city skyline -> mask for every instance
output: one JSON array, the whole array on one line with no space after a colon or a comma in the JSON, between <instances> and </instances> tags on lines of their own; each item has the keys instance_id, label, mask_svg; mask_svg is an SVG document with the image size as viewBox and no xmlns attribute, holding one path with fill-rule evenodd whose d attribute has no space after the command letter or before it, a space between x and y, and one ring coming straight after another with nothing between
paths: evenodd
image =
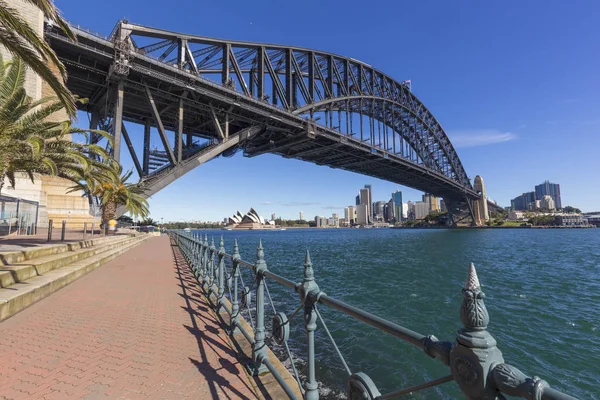
<instances>
[{"instance_id":1,"label":"city skyline","mask_svg":"<svg viewBox=\"0 0 600 400\"><path fill-rule=\"evenodd\" d=\"M294 11L293 18L265 18L263 10L270 6L266 1L257 0L251 9L241 9L218 3L186 4L189 13L183 15L175 9L166 9L153 0L141 8L132 3L109 0L103 3L83 3L72 0L58 0L56 5L64 11L66 19L108 36L116 21L126 15L136 23L158 26L157 10L161 11L159 27L169 30L241 40L282 43L344 54L372 65L400 81L410 78L413 92L432 112L448 134L472 181L479 174L486 182L488 196L507 207L514 196L545 180L561 183L562 203L588 211L599 210L600 187L589 185L593 171L600 170L600 159L596 153L600 140L596 132L600 123L596 111L600 105L600 81L595 77L600 63L588 52L600 38L594 17L600 10L600 4L590 3L576 7L567 2L532 1L519 5L519 13L502 3L452 4L440 2L434 7L419 3L390 3L380 5L390 11L367 30L350 30L344 21L361 19L359 4L347 0L342 8L333 3L319 4L323 12L316 15L310 7L298 9L283 3L277 12L288 16ZM215 220L235 209L256 206L267 215L273 212L291 220L301 209L307 216L322 214L335 207L338 213L365 183L373 185L373 199L384 199L395 190L402 190L406 199L419 199L422 193L405 187L352 173L270 155L247 159L238 154L233 157L214 160L196 169L149 199L152 217L170 220L197 218ZM198 27L195 15L200 11L216 15L228 15L228 24L210 18ZM394 16L400 11L414 16L398 27ZM401 43L395 38L412 35L418 31L422 38L418 41ZM131 136L143 135L142 127L132 124L126 126ZM426 17L436 29L422 29L419 22ZM133 168L129 155L124 152L124 169ZM332 12L340 12L345 16L334 21L327 17ZM80 126L87 126L88 116L80 112ZM305 30L307 22L320 29ZM404 54L414 54L408 62ZM273 206L266 210L261 203Z\"/></svg>"}]
</instances>

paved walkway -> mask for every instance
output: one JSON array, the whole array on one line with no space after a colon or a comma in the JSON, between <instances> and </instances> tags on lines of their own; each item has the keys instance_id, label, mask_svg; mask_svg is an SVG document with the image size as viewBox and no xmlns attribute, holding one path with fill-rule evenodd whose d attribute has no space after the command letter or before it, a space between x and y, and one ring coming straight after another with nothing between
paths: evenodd
<instances>
[{"instance_id":1,"label":"paved walkway","mask_svg":"<svg viewBox=\"0 0 600 400\"><path fill-rule=\"evenodd\" d=\"M163 236L150 239L120 257L0 324L0 399L239 399L256 399L254 388L213 316L177 249L170 246L169 237Z\"/></svg>"}]
</instances>

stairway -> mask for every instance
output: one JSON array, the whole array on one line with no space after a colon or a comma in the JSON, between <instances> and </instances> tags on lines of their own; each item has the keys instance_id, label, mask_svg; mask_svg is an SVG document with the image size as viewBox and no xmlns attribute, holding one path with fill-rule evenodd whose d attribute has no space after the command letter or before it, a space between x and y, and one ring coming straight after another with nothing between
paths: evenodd
<instances>
[{"instance_id":1,"label":"stairway","mask_svg":"<svg viewBox=\"0 0 600 400\"><path fill-rule=\"evenodd\" d=\"M23 251L0 252L0 321L4 320L53 293L77 279L112 260L152 236L138 233L104 237L65 244L45 246Z\"/></svg>"}]
</instances>

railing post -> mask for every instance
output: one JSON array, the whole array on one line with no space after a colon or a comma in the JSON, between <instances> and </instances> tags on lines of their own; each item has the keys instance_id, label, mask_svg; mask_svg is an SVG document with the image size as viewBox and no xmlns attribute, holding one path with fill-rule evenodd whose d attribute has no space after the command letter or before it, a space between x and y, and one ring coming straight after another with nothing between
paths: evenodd
<instances>
[{"instance_id":1,"label":"railing post","mask_svg":"<svg viewBox=\"0 0 600 400\"><path fill-rule=\"evenodd\" d=\"M267 265L264 259L264 252L261 240L259 243L257 250L257 260L255 265L256 285L256 325L254 333L254 338L255 342L252 350L253 374L258 375L267 370L264 361L267 360L267 351L265 341L265 332L264 309L265 304L264 299L264 272L267 271Z\"/></svg>"},{"instance_id":2,"label":"railing post","mask_svg":"<svg viewBox=\"0 0 600 400\"><path fill-rule=\"evenodd\" d=\"M210 298L211 294L213 293L214 277L214 254L216 249L214 241L214 236L211 236L211 239L209 249L210 254L208 264L208 276L207 281L209 286L208 287L208 297Z\"/></svg>"},{"instance_id":3,"label":"railing post","mask_svg":"<svg viewBox=\"0 0 600 400\"><path fill-rule=\"evenodd\" d=\"M53 221L51 218L48 223L48 237L47 241L50 242L51 242L52 238L52 235Z\"/></svg>"},{"instance_id":4,"label":"railing post","mask_svg":"<svg viewBox=\"0 0 600 400\"><path fill-rule=\"evenodd\" d=\"M217 281L218 285L217 304L217 313L224 304L225 284L225 256L224 258L225 250L223 237L222 235L219 242L218 255L218 276Z\"/></svg>"},{"instance_id":5,"label":"railing post","mask_svg":"<svg viewBox=\"0 0 600 400\"><path fill-rule=\"evenodd\" d=\"M232 309L232 313L230 323L230 334L232 335L238 331L239 319L240 318L239 314L238 287L239 272L238 268L239 264L240 256L237 240L234 240L234 245L232 257L233 290Z\"/></svg>"},{"instance_id":6,"label":"railing post","mask_svg":"<svg viewBox=\"0 0 600 400\"><path fill-rule=\"evenodd\" d=\"M193 266L192 270L195 277L198 278L199 273L199 255L198 238L198 234L194 232L193 239Z\"/></svg>"},{"instance_id":7,"label":"railing post","mask_svg":"<svg viewBox=\"0 0 600 400\"><path fill-rule=\"evenodd\" d=\"M202 274L202 277L201 284L203 288L207 279L208 263L208 235L206 234L205 233L203 247L202 253L203 252Z\"/></svg>"},{"instance_id":8,"label":"railing post","mask_svg":"<svg viewBox=\"0 0 600 400\"><path fill-rule=\"evenodd\" d=\"M307 380L305 384L305 400L316 400L319 398L318 389L318 384L316 380L315 359L315 344L314 335L317 325L316 323L317 317L315 310L315 304L321 292L314 278L314 273L310 257L308 249L305 256L304 271L304 278L299 290L300 298L304 305L304 319L307 338L307 347L308 353L307 357L308 369Z\"/></svg>"},{"instance_id":9,"label":"railing post","mask_svg":"<svg viewBox=\"0 0 600 400\"><path fill-rule=\"evenodd\" d=\"M67 220L63 220L62 222L61 235L61 242L65 240L66 221Z\"/></svg>"},{"instance_id":10,"label":"railing post","mask_svg":"<svg viewBox=\"0 0 600 400\"><path fill-rule=\"evenodd\" d=\"M496 347L496 341L486 329L489 322L489 316L483 300L484 294L481 289L474 265L471 263L465 285L462 291L463 297L460 312L460 317L464 327L457 333L457 344L450 353L450 365L453 377L466 397L474 399L483 398L496 398L497 390L489 384L488 376L494 365L503 363L504 361L501 351Z\"/></svg>"}]
</instances>

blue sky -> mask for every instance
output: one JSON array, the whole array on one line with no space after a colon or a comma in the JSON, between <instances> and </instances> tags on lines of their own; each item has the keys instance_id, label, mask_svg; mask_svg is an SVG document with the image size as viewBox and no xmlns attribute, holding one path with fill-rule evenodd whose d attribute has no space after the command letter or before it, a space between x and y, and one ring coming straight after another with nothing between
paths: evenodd
<instances>
[{"instance_id":1,"label":"blue sky","mask_svg":"<svg viewBox=\"0 0 600 400\"><path fill-rule=\"evenodd\" d=\"M469 176L482 175L487 185L488 196L507 206L511 199L545 180L561 184L563 205L574 205L586 211L600 210L600 186L596 177L600 171L600 58L597 51L600 40L600 3L595 1L406 1L402 0L373 2L370 9L357 0L281 2L263 0L216 2L194 1L160 2L155 0L86 2L69 0L56 0L57 5L69 21L107 35L119 18L164 29L222 38L286 44L324 50L361 60L400 80L411 79L413 91L438 119L455 145ZM352 203L359 188L366 184L373 185L373 200L389 200L392 191L401 189L406 200L419 200L421 192L360 175L269 155L248 159L236 154L233 158L217 159L197 168L150 199L152 217L167 220L191 219L219 220L239 209L243 211L253 205L263 217L275 213L286 218L296 218L301 210L309 217L343 211L343 207ZM141 141L141 129L134 129L131 134ZM124 150L126 167L132 165Z\"/></svg>"}]
</instances>

